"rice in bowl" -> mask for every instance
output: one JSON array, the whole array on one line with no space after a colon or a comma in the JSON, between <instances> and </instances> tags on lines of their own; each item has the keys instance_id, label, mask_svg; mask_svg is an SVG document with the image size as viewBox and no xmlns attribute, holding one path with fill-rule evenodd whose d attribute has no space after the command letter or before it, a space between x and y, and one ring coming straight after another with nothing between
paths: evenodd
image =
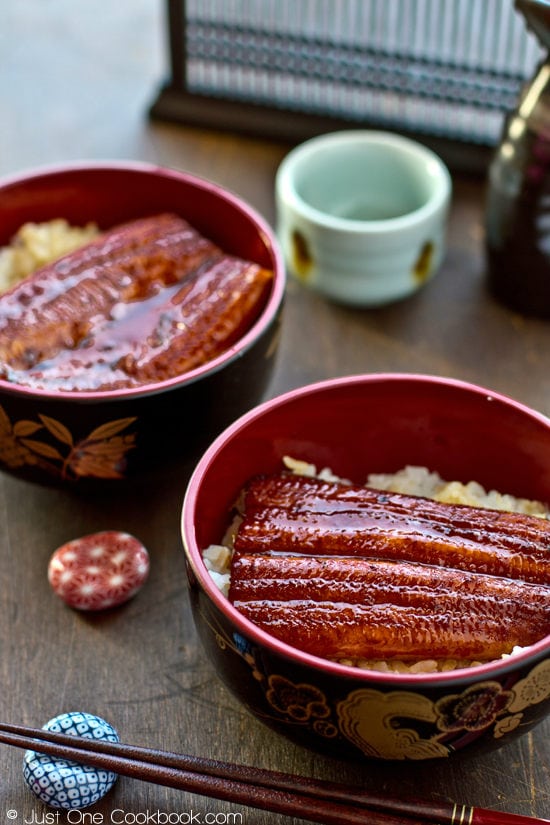
<instances>
[{"instance_id":1,"label":"rice in bowl","mask_svg":"<svg viewBox=\"0 0 550 825\"><path fill-rule=\"evenodd\" d=\"M62 218L39 223L27 222L16 233L8 246L0 248L0 293L7 290L41 267L58 259L82 246L99 234L97 225L91 222L82 227L70 225L68 221Z\"/></svg>"}]
</instances>

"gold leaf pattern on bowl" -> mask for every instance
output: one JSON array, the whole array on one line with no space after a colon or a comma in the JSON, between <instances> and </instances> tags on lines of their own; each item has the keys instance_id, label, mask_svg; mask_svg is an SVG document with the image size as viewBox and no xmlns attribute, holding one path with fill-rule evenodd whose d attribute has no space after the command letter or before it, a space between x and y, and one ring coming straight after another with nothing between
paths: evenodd
<instances>
[{"instance_id":1,"label":"gold leaf pattern on bowl","mask_svg":"<svg viewBox=\"0 0 550 825\"><path fill-rule=\"evenodd\" d=\"M113 420L97 427L83 439L75 441L71 432L65 424L47 415L38 414L38 421L22 419L13 423L0 404L0 460L8 469L17 469L26 465L36 466L61 479L92 477L106 479L119 479L124 477L127 453L135 447L136 432L122 432L138 419L129 417ZM35 437L39 434L48 434L54 439L54 443Z\"/></svg>"}]
</instances>

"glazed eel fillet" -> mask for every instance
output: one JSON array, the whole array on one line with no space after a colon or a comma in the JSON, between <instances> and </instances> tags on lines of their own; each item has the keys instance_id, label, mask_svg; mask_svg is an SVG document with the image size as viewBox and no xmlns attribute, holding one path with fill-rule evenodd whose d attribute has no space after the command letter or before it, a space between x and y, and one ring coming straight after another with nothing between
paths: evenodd
<instances>
[{"instance_id":1,"label":"glazed eel fillet","mask_svg":"<svg viewBox=\"0 0 550 825\"><path fill-rule=\"evenodd\" d=\"M284 473L252 480L245 490L243 518L235 537L229 597L239 611L264 630L298 648L326 658L370 659L392 657L406 660L453 658L483 660L496 658L518 646L528 645L550 633L550 524L541 518L466 506L443 504L419 497L384 492L363 487Z\"/></svg>"},{"instance_id":2,"label":"glazed eel fillet","mask_svg":"<svg viewBox=\"0 0 550 825\"><path fill-rule=\"evenodd\" d=\"M105 232L84 247L40 269L0 297L0 375L17 384L50 389L89 390L134 386L178 375L216 356L236 341L253 322L262 308L273 274L255 264L227 255L180 217L165 213L129 222Z\"/></svg>"}]
</instances>

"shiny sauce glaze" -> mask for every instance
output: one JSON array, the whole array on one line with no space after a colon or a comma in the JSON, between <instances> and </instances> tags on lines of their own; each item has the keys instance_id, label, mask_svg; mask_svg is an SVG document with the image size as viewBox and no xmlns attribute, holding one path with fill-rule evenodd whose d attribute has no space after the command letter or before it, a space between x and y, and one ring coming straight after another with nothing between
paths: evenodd
<instances>
[{"instance_id":1,"label":"shiny sauce glaze","mask_svg":"<svg viewBox=\"0 0 550 825\"><path fill-rule=\"evenodd\" d=\"M252 479L245 489L243 516L235 537L229 598L246 617L277 638L314 655L335 659L366 659L395 658L405 661L454 658L481 661L497 658L550 634L550 524L534 516L440 503L414 496L383 492L364 487L283 473Z\"/></svg>"},{"instance_id":2,"label":"shiny sauce glaze","mask_svg":"<svg viewBox=\"0 0 550 825\"><path fill-rule=\"evenodd\" d=\"M216 357L239 338L260 314L272 281L272 273L253 263L226 254L177 215L159 214L116 227L73 253L41 269L0 297L0 376L14 383L49 390L104 390L138 386L177 376Z\"/></svg>"}]
</instances>

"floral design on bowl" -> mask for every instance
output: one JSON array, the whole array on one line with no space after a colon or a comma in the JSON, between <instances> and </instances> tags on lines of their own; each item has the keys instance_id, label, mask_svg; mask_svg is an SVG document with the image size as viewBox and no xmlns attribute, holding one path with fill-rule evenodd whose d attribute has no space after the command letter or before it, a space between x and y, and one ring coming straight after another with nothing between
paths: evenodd
<instances>
[{"instance_id":1,"label":"floral design on bowl","mask_svg":"<svg viewBox=\"0 0 550 825\"><path fill-rule=\"evenodd\" d=\"M274 369L283 304L286 275L275 234L263 217L237 196L214 183L180 171L134 161L78 162L35 169L0 180L0 246L6 246L24 223L50 221L60 217L76 227L94 223L102 230L141 218L166 212L178 215L228 254L254 263L274 273L272 284L257 318L230 347L207 362L178 375L129 388L94 390L33 389L0 377L0 468L25 479L50 484L93 486L111 481L116 484L148 471L193 458L222 429L262 398Z\"/></svg>"},{"instance_id":2,"label":"floral design on bowl","mask_svg":"<svg viewBox=\"0 0 550 825\"><path fill-rule=\"evenodd\" d=\"M454 750L457 742L486 735L498 740L514 731L524 718L524 711L550 698L550 659L543 660L511 687L504 687L499 681L486 681L467 687L460 693L449 693L434 701L422 694L411 690L388 691L366 688L353 689L342 699L334 704L320 686L309 683L294 681L288 674L268 673L264 668L261 651L240 634L230 635L208 607L202 614L215 639L215 644L228 656L239 656L252 671L254 679L261 687L266 708L254 710L266 720L285 723L286 733L291 728L308 728L318 736L331 740L339 738L347 740L367 757L397 760L416 760L449 757Z\"/></svg>"},{"instance_id":3,"label":"floral design on bowl","mask_svg":"<svg viewBox=\"0 0 550 825\"><path fill-rule=\"evenodd\" d=\"M24 466L37 467L49 475L65 480L72 478L93 477L100 479L120 479L124 477L127 463L126 454L135 447L136 433L123 433L137 418L131 417L110 421L97 427L83 439L76 440L68 427L61 422L44 414L37 413L38 420L22 419L12 423L0 404L0 459L10 469L15 470ZM37 434L50 436L49 440L37 438Z\"/></svg>"},{"instance_id":4,"label":"floral design on bowl","mask_svg":"<svg viewBox=\"0 0 550 825\"><path fill-rule=\"evenodd\" d=\"M450 378L392 373L343 377L296 389L254 408L221 433L199 461L188 486L182 509L182 529L193 614L203 646L225 685L260 720L297 743L334 757L389 760L448 759L465 750L471 753L497 748L524 734L544 720L550 710L550 640L548 636L505 658L473 666L430 672L385 672L332 662L291 647L247 620L219 590L204 564L202 551L225 535L230 511L245 483L257 473L279 472L284 455L332 469L339 476L358 481L370 472L393 472L407 465L425 465L449 479L475 480L485 487L536 500L550 501L550 421L539 413L492 391Z\"/></svg>"}]
</instances>

